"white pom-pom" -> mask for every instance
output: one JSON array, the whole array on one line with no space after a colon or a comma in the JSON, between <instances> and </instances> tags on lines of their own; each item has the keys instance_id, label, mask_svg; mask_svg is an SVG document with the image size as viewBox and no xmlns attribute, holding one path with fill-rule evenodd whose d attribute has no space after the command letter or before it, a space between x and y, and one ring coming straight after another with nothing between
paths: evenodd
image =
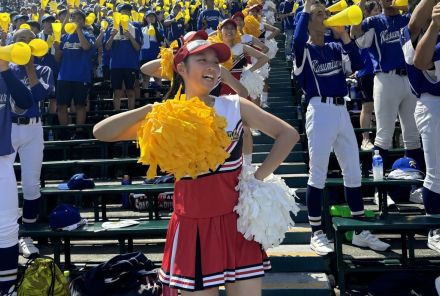
<instances>
[{"instance_id":1,"label":"white pom-pom","mask_svg":"<svg viewBox=\"0 0 440 296\"><path fill-rule=\"evenodd\" d=\"M249 93L249 95L252 99L256 99L260 96L263 91L264 85L264 80L261 76L256 73L250 71L249 68L245 68L242 73L241 75L240 82L241 82L243 86L245 86Z\"/></svg>"},{"instance_id":2,"label":"white pom-pom","mask_svg":"<svg viewBox=\"0 0 440 296\"><path fill-rule=\"evenodd\" d=\"M276 41L273 39L266 39L265 44L269 49L270 50L266 53L269 58L269 59L273 59L275 56L278 50L278 46Z\"/></svg>"},{"instance_id":3,"label":"white pom-pom","mask_svg":"<svg viewBox=\"0 0 440 296\"><path fill-rule=\"evenodd\" d=\"M263 79L267 79L269 77L269 73L270 69L269 64L265 64L265 65L260 68L261 69L256 70L256 73L260 75Z\"/></svg>"},{"instance_id":4,"label":"white pom-pom","mask_svg":"<svg viewBox=\"0 0 440 296\"><path fill-rule=\"evenodd\" d=\"M280 177L272 174L263 181L256 180L254 176L257 167L249 166L244 166L239 177L239 183L236 188L240 193L239 200L237 206L233 209L239 216L237 223L238 231L243 234L246 239L255 241L261 244L264 249L277 246L282 242L289 227L294 225L290 212L296 216L300 209L295 201L295 190L290 189Z\"/></svg>"}]
</instances>

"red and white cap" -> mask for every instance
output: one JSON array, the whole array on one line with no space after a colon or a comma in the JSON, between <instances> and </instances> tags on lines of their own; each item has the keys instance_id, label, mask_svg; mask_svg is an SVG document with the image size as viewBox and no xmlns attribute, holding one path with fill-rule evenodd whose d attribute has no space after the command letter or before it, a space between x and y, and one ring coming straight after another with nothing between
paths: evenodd
<instances>
[{"instance_id":1,"label":"red and white cap","mask_svg":"<svg viewBox=\"0 0 440 296\"><path fill-rule=\"evenodd\" d=\"M197 31L191 31L185 34L183 38L185 43L191 42L192 41L196 39L206 40L208 39L208 35L204 30L201 30Z\"/></svg>"},{"instance_id":2,"label":"red and white cap","mask_svg":"<svg viewBox=\"0 0 440 296\"><path fill-rule=\"evenodd\" d=\"M215 51L217 56L220 63L226 62L230 57L231 53L230 49L226 44L222 43L213 43L207 40L196 40L189 42L182 46L174 56L174 62L173 67L176 72L177 65L184 61L188 57L191 55L201 53L207 49L211 49Z\"/></svg>"},{"instance_id":3,"label":"red and white cap","mask_svg":"<svg viewBox=\"0 0 440 296\"><path fill-rule=\"evenodd\" d=\"M232 17L233 20L237 18L241 18L244 19L245 17L242 11L239 11L235 13Z\"/></svg>"},{"instance_id":4,"label":"red and white cap","mask_svg":"<svg viewBox=\"0 0 440 296\"><path fill-rule=\"evenodd\" d=\"M259 11L263 9L263 6L260 4L255 4L249 7L249 11L253 10L254 9L255 9Z\"/></svg>"},{"instance_id":5,"label":"red and white cap","mask_svg":"<svg viewBox=\"0 0 440 296\"><path fill-rule=\"evenodd\" d=\"M223 20L220 24L219 22L218 28L221 29L226 25L228 24L232 24L233 25L237 28L237 23L231 18L230 18Z\"/></svg>"}]
</instances>

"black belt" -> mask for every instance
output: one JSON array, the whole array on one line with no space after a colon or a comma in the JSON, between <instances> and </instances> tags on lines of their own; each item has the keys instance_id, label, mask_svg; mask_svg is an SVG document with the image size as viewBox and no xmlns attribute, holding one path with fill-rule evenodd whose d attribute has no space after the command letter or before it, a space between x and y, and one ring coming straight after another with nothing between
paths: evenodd
<instances>
[{"instance_id":1,"label":"black belt","mask_svg":"<svg viewBox=\"0 0 440 296\"><path fill-rule=\"evenodd\" d=\"M324 103L328 103L327 100L328 99L333 99L329 102L335 105L345 105L345 98L343 97L328 97L324 96L322 97L321 98L321 102Z\"/></svg>"},{"instance_id":2,"label":"black belt","mask_svg":"<svg viewBox=\"0 0 440 296\"><path fill-rule=\"evenodd\" d=\"M404 68L396 68L398 69L394 69L390 71L384 71L385 73L389 73L393 72L398 75L401 76L407 76L407 70Z\"/></svg>"},{"instance_id":3,"label":"black belt","mask_svg":"<svg viewBox=\"0 0 440 296\"><path fill-rule=\"evenodd\" d=\"M32 118L33 119L34 119L34 123L38 123L40 121L40 117L31 117L33 118L26 117L20 116L18 117L12 117L12 123L14 123L20 125L26 125L30 123Z\"/></svg>"}]
</instances>

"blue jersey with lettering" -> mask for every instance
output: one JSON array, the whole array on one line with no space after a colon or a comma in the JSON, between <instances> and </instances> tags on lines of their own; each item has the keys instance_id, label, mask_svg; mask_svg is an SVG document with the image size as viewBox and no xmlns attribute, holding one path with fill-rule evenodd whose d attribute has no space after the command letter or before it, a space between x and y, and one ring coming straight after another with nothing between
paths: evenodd
<instances>
[{"instance_id":1,"label":"blue jersey with lettering","mask_svg":"<svg viewBox=\"0 0 440 296\"><path fill-rule=\"evenodd\" d=\"M139 69L139 51L134 48L131 42L125 35L121 34L123 28L119 28L121 29L116 34L113 39L112 45L109 51L110 57L110 69ZM136 42L141 46L142 44L142 35L139 29L134 24L130 22L128 26L128 32L134 37ZM109 29L104 37L104 45L110 39L111 31Z\"/></svg>"},{"instance_id":2,"label":"blue jersey with lettering","mask_svg":"<svg viewBox=\"0 0 440 296\"><path fill-rule=\"evenodd\" d=\"M310 14L303 12L295 29L294 38L294 46L295 56L294 75L305 93L307 101L316 96L320 97L324 96L331 97L342 97L347 96L348 91L345 76L363 67L363 63L358 48L353 41L345 45L334 42L327 43L323 46L319 46L308 43L308 26Z\"/></svg>"},{"instance_id":3,"label":"blue jersey with lettering","mask_svg":"<svg viewBox=\"0 0 440 296\"><path fill-rule=\"evenodd\" d=\"M360 48L369 48L371 53L375 72L388 72L397 69L403 69L405 65L402 49L400 45L400 30L408 24L410 18L410 14L403 15L399 14L394 16L388 16L381 14L364 19L362 23L362 28L365 34L356 40L356 42Z\"/></svg>"},{"instance_id":4,"label":"blue jersey with lettering","mask_svg":"<svg viewBox=\"0 0 440 296\"><path fill-rule=\"evenodd\" d=\"M0 73L0 156L8 155L14 152L11 139L12 115L15 113L21 115L27 110L24 110L32 105L32 96L30 92L14 75L11 70Z\"/></svg>"},{"instance_id":5,"label":"blue jersey with lettering","mask_svg":"<svg viewBox=\"0 0 440 296\"><path fill-rule=\"evenodd\" d=\"M173 23L167 27L167 38L169 42L171 42L179 38L185 34L184 31L184 19L183 17ZM174 14L170 14L168 18L169 19L174 19L175 17L175 15Z\"/></svg>"},{"instance_id":6,"label":"blue jersey with lettering","mask_svg":"<svg viewBox=\"0 0 440 296\"><path fill-rule=\"evenodd\" d=\"M71 34L64 34L61 38L60 48L62 51L62 57L58 76L58 80L90 83L92 78L93 57L96 51L94 47L95 41L95 37L87 31L83 30L83 33L85 37L91 45L91 49L87 50L82 49L77 33Z\"/></svg>"},{"instance_id":7,"label":"blue jersey with lettering","mask_svg":"<svg viewBox=\"0 0 440 296\"><path fill-rule=\"evenodd\" d=\"M53 74L52 70L47 66L35 65L35 69L39 82L35 85L31 87L29 83L29 79L24 66L14 65L16 64L10 64L10 68L14 75L19 80L31 91L33 99L33 105L23 114L20 116L32 117L36 117L40 116L40 107L39 102L49 97L49 95L55 93L55 88Z\"/></svg>"},{"instance_id":8,"label":"blue jersey with lettering","mask_svg":"<svg viewBox=\"0 0 440 296\"><path fill-rule=\"evenodd\" d=\"M436 96L440 96L440 35L437 39L437 44L434 53L433 59L434 69L432 70L426 70L422 71L415 67L413 61L414 59L415 49L411 40L409 31L407 26L402 29L401 34L401 38L400 40L405 59L406 66L408 75L408 79L412 90L414 94L418 97L423 93L428 93Z\"/></svg>"},{"instance_id":9,"label":"blue jersey with lettering","mask_svg":"<svg viewBox=\"0 0 440 296\"><path fill-rule=\"evenodd\" d=\"M201 11L198 18L197 23L197 30L201 30L203 27L203 23L206 22L206 26L205 30L209 29L210 30L216 30L218 25L223 19L223 17L219 10L213 9L204 9L206 10Z\"/></svg>"}]
</instances>

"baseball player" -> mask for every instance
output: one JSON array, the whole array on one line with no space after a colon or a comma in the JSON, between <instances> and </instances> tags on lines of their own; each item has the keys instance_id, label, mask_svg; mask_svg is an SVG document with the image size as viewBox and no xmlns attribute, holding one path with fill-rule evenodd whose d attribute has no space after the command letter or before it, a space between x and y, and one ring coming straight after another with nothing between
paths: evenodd
<instances>
[{"instance_id":1,"label":"baseball player","mask_svg":"<svg viewBox=\"0 0 440 296\"><path fill-rule=\"evenodd\" d=\"M360 25L351 27L351 36L357 38L356 43L362 48L369 48L372 55L375 75L373 88L374 108L376 117L377 131L374 146L374 150L379 150L384 162L384 168L387 168L388 151L392 145L392 139L394 132L396 117L399 116L405 149L405 155L414 159L419 163L424 163L419 136L414 118L414 112L417 100L415 96L411 91L408 81L402 49L400 45L400 30L407 25L410 18L409 14L400 14L399 9L392 7L392 0L381 0L383 10L381 14L364 19ZM360 5L363 9L366 0L361 0Z\"/></svg>"},{"instance_id":2,"label":"baseball player","mask_svg":"<svg viewBox=\"0 0 440 296\"><path fill-rule=\"evenodd\" d=\"M19 228L17 223L18 215L18 195L15 176L13 168L14 158L14 151L11 140L12 118L13 113L18 114L23 114L26 110L32 106L33 102L32 94L26 86L16 78L9 68L8 62L0 60L0 186L2 194L2 201L0 207L0 294L6 294L12 291L17 277L18 261L18 232Z\"/></svg>"},{"instance_id":3,"label":"baseball player","mask_svg":"<svg viewBox=\"0 0 440 296\"><path fill-rule=\"evenodd\" d=\"M36 223L38 215L40 196L40 176L43 158L44 141L39 102L49 97L54 91L53 71L47 66L34 65L32 57L30 61L26 66L11 65L11 70L18 79L31 90L34 102L32 106L24 114L12 116L12 143L14 150L13 159L18 152L20 158L21 170L21 178L24 198L22 223ZM40 251L34 246L31 238L26 237L19 240L20 253L27 258L37 255ZM15 32L13 36L13 42L21 42L28 43L36 37L34 33L27 29L20 29Z\"/></svg>"},{"instance_id":4,"label":"baseball player","mask_svg":"<svg viewBox=\"0 0 440 296\"><path fill-rule=\"evenodd\" d=\"M438 156L438 151L440 143L440 118L438 115L440 111L440 40L439 36L440 28L440 5L431 0L422 0L415 9L410 21L409 25L402 30L401 41L408 72L408 78L412 89L419 98L415 111L415 120L423 142L426 167L426 175L423 186L422 193L426 214L429 215L440 214L440 159ZM440 253L440 229L435 230L430 230L428 236L428 247ZM425 31L423 38L420 34ZM432 14L432 19L430 22L431 12Z\"/></svg>"},{"instance_id":5,"label":"baseball player","mask_svg":"<svg viewBox=\"0 0 440 296\"><path fill-rule=\"evenodd\" d=\"M361 175L357 142L345 103L348 91L345 79L346 75L363 67L363 63L358 48L343 27L337 27L331 28L335 37L341 40L342 44L334 42L325 43L324 36L327 29L322 22L327 16L324 6L318 2L308 0L300 17L294 33L294 52L295 56L294 73L298 82L305 94L308 105L306 115L306 129L310 159L310 173L306 195L309 215L309 221L313 232L310 244L311 249L321 256L333 252L333 247L328 240L321 226L321 214L322 194L327 174L330 153L333 148L342 169L346 199L353 217L362 219L364 215L364 208L361 190ZM384 251L390 246L381 241L367 230L354 233L352 243L357 246L370 248L377 251Z\"/></svg>"}]
</instances>

